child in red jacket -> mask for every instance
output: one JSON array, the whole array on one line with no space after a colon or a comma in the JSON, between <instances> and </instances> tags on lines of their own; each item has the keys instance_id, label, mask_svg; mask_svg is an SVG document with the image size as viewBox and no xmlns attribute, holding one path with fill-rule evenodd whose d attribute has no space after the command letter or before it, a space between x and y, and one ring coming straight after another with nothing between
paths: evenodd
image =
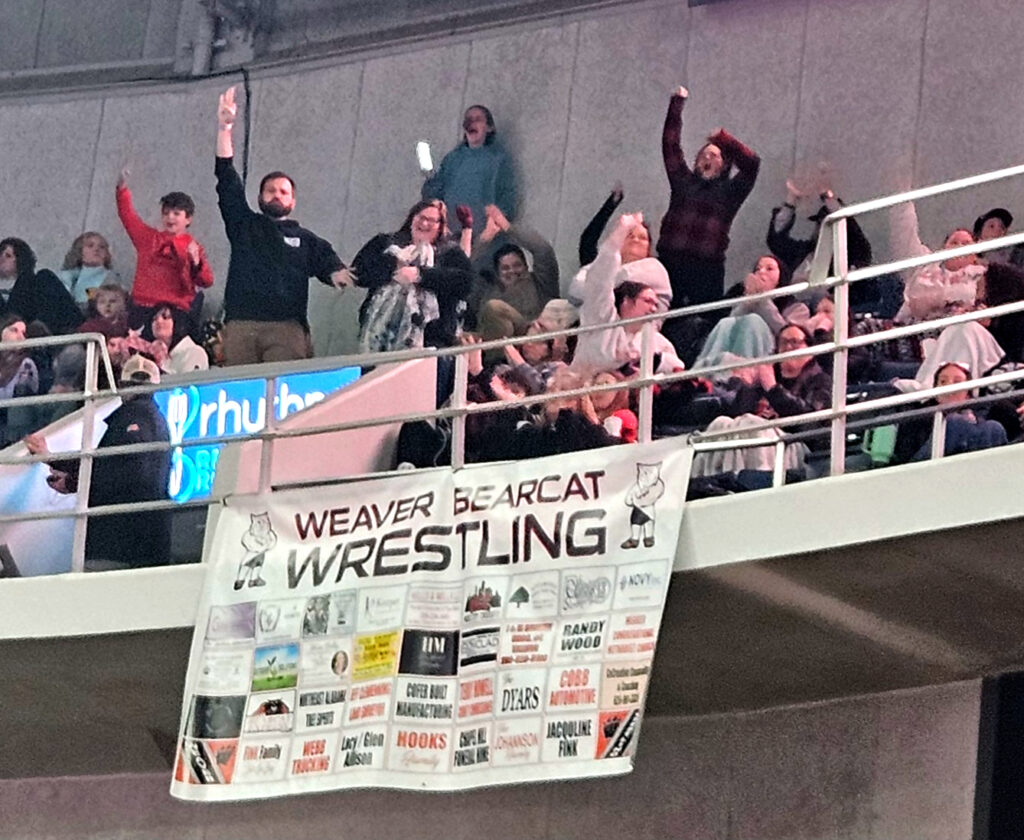
<instances>
[{"instance_id":1,"label":"child in red jacket","mask_svg":"<svg viewBox=\"0 0 1024 840\"><path fill-rule=\"evenodd\" d=\"M198 289L211 287L213 276L203 248L188 232L195 210L194 203L190 196L181 192L171 192L161 198L161 227L157 229L146 224L135 212L127 184L128 170L122 170L117 182L116 195L118 215L137 252L137 264L131 296L132 302L131 326L137 327L149 321L152 311L156 306L170 304L197 317L199 312L192 312Z\"/></svg>"}]
</instances>

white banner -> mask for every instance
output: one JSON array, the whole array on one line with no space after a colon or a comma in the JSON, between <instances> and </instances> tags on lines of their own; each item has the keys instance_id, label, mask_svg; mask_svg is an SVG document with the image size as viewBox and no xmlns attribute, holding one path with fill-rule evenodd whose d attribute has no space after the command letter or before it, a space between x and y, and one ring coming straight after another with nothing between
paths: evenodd
<instances>
[{"instance_id":1,"label":"white banner","mask_svg":"<svg viewBox=\"0 0 1024 840\"><path fill-rule=\"evenodd\" d=\"M677 439L452 471L412 472L384 479L230 500L218 519L187 677L172 794L183 799L224 801L357 787L457 790L492 784L623 774L631 768L679 532L692 452Z\"/></svg>"}]
</instances>

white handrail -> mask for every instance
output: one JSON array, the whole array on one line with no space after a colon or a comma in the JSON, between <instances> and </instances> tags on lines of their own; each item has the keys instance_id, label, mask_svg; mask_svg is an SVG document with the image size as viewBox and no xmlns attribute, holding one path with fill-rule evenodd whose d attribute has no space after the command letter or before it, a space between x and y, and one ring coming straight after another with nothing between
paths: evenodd
<instances>
[{"instance_id":1,"label":"white handrail","mask_svg":"<svg viewBox=\"0 0 1024 840\"><path fill-rule=\"evenodd\" d=\"M784 479L780 458L790 434L784 429L830 423L831 473L838 476L843 470L847 418L896 408L954 391L1024 380L1024 371L976 377L969 382L846 405L846 361L850 349L966 322L1024 311L1024 301L859 336L849 336L848 289L851 283L968 254L975 254L1024 243L1024 233L864 268L848 269L846 253L846 220L907 201L945 193L1024 174L1022 165L842 208L824 219L810 281L747 297L747 301L770 300L805 291L814 286L834 289L836 306L833 340L821 345L674 374L653 374L650 349L655 322L732 308L736 300L723 300L601 325L571 328L544 334L503 339L462 347L421 349L211 370L177 378L174 386L259 378L265 381L265 397L271 405L277 378L285 375L348 366L377 366L424 358L454 359L456 389L452 405L430 412L410 412L299 429L278 429L272 416L260 433L203 438L209 444L250 439L262 441L259 488L269 490L275 440L328 433L414 420L444 417L453 418L452 463L457 468L464 463L465 417L505 409L508 403L467 404L465 400L469 353L636 325L642 329L640 376L628 382L586 387L558 393L558 399L627 389L640 391L639 439L650 439L652 386L687 381L756 364L770 364L792 358L829 354L833 356L833 399L830 407L803 415L762 421L745 428L745 434L772 428L780 433L778 440L761 438L717 440L734 432L704 433L690 438L697 449L744 448L771 445L778 456L773 474L775 484ZM96 334L32 339L8 345L14 350L87 342L89 373L83 393L0 399L0 406L83 399L86 406L86 427L90 425L96 400L119 393L102 335ZM76 520L74 568L82 568L90 461L95 458L173 448L170 444L158 443L97 449L88 437L79 451L17 458L0 455L0 464L81 457L80 497L73 515ZM179 506L172 502L154 502L102 507L97 515ZM111 389L99 392L94 351L97 344ZM68 517L67 511L20 515L0 515L0 523L19 519ZM937 410L935 444L940 452L945 411ZM169 384L132 386L129 392L148 393L167 388ZM528 408L553 397L543 394L525 398L519 403ZM833 273L826 270L836 256Z\"/></svg>"}]
</instances>

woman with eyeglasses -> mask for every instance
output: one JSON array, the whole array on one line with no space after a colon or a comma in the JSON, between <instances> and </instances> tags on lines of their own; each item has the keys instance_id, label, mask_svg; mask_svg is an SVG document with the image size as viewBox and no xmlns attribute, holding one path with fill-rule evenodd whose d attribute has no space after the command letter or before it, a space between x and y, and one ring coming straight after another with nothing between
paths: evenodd
<instances>
[{"instance_id":1,"label":"woman with eyeglasses","mask_svg":"<svg viewBox=\"0 0 1024 840\"><path fill-rule=\"evenodd\" d=\"M416 202L397 232L378 234L365 244L356 256L352 266L356 284L369 290L359 312L361 352L382 352L430 346L443 347L457 343L472 281L472 270L468 257L448 235L447 214L444 202L432 199Z\"/></svg>"},{"instance_id":2,"label":"woman with eyeglasses","mask_svg":"<svg viewBox=\"0 0 1024 840\"><path fill-rule=\"evenodd\" d=\"M773 365L761 364L737 372L738 377L747 384L738 391L734 404L733 414L748 412L768 418L797 416L826 408L831 405L832 391L832 378L818 363L813 355L799 355L781 361ZM789 323L778 332L775 352L781 353L799 350L812 345L812 338L809 332L799 324Z\"/></svg>"},{"instance_id":3,"label":"woman with eyeglasses","mask_svg":"<svg viewBox=\"0 0 1024 840\"><path fill-rule=\"evenodd\" d=\"M766 419L793 417L826 408L831 404L832 379L811 355L797 355L772 365L762 364L736 370L733 378L717 387L716 392L728 402L728 413L713 420L706 429L710 432L728 432L740 437L762 437L777 441L777 432L773 429L761 429L751 432L748 428ZM694 462L694 476L707 476L751 470L768 473L772 467L770 448L760 447L701 454ZM778 332L775 349L779 353L798 351L811 345L811 336L803 326L789 322ZM803 472L808 447L799 441L786 445L784 460L786 471Z\"/></svg>"}]
</instances>

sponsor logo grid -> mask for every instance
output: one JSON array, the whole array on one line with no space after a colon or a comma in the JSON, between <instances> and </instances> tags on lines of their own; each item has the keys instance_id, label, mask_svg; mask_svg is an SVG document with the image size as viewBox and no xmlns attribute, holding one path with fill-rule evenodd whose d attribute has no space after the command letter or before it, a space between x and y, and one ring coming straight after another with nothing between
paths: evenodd
<instances>
[{"instance_id":1,"label":"sponsor logo grid","mask_svg":"<svg viewBox=\"0 0 1024 840\"><path fill-rule=\"evenodd\" d=\"M668 551L618 551L618 541L571 564L464 564L459 576L416 577L407 566L388 580L379 556L388 556L382 538L372 575L341 575L356 567L355 550L325 556L320 547L292 550L288 560L289 588L274 584L276 523L268 514L251 513L245 534L233 538L244 549L221 567L231 567L233 603L207 603L206 621L197 626L172 793L187 798L240 798L365 785L451 789L483 784L606 774L594 766L633 757L672 565ZM671 542L658 531L658 538L674 551L680 512L666 505L661 520L672 523ZM235 794L206 796L188 793L213 786L232 787ZM343 564L335 580L332 559ZM332 782L297 782L329 776Z\"/></svg>"}]
</instances>

